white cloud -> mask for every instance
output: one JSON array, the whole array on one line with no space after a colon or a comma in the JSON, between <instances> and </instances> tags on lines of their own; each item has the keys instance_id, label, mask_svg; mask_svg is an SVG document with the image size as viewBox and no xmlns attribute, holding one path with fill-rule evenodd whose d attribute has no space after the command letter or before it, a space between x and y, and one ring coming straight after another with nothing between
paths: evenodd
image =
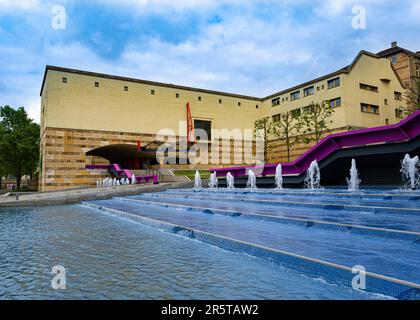
<instances>
[{"instance_id":1,"label":"white cloud","mask_svg":"<svg viewBox=\"0 0 420 320\"><path fill-rule=\"evenodd\" d=\"M352 10L353 6L362 6L375 10L376 6L379 7L383 7L389 4L395 7L395 2L392 0L320 0L317 2L315 2L315 9L314 11L318 16L326 18L334 18L338 17L343 16L353 15ZM368 10L368 14L370 14L370 10ZM410 1L412 0L405 0Z\"/></svg>"},{"instance_id":2,"label":"white cloud","mask_svg":"<svg viewBox=\"0 0 420 320\"><path fill-rule=\"evenodd\" d=\"M286 19L275 24L249 16L243 17L230 17L219 24L202 27L198 36L178 44L169 43L156 39L152 39L140 48L136 45L136 41L126 47L119 64L127 66L131 73L136 72L134 76L161 81L228 91L251 95L261 96L271 93L280 89L286 79L290 78L290 67L310 64L313 59L312 52L302 47L300 43L311 36L312 32L300 27L290 25ZM294 39L290 39L290 34L294 34Z\"/></svg>"},{"instance_id":3,"label":"white cloud","mask_svg":"<svg viewBox=\"0 0 420 320\"><path fill-rule=\"evenodd\" d=\"M40 123L40 117L41 101L40 97L31 97L24 102L25 109L28 114L28 116L29 118L34 120L34 122L39 123Z\"/></svg>"},{"instance_id":4,"label":"white cloud","mask_svg":"<svg viewBox=\"0 0 420 320\"><path fill-rule=\"evenodd\" d=\"M411 6L411 10L410 11L412 16L417 18L418 20L420 16L420 1L413 1L413 2Z\"/></svg>"},{"instance_id":5,"label":"white cloud","mask_svg":"<svg viewBox=\"0 0 420 320\"><path fill-rule=\"evenodd\" d=\"M326 0L318 6L315 12L322 16L329 16L327 15L335 16L339 14L342 14L345 9L349 7L357 1L353 0Z\"/></svg>"},{"instance_id":6,"label":"white cloud","mask_svg":"<svg viewBox=\"0 0 420 320\"><path fill-rule=\"evenodd\" d=\"M161 13L165 12L176 11L190 10L199 11L203 11L223 6L225 3L231 6L239 4L245 5L254 1L250 0L122 0L118 1L112 0L95 0L98 2L112 6L127 7L131 8L133 10L137 10L138 13L146 12L150 13L152 11Z\"/></svg>"},{"instance_id":7,"label":"white cloud","mask_svg":"<svg viewBox=\"0 0 420 320\"><path fill-rule=\"evenodd\" d=\"M0 0L0 14L2 12L1 11L20 10L28 11L31 10L38 9L41 5L39 0Z\"/></svg>"},{"instance_id":8,"label":"white cloud","mask_svg":"<svg viewBox=\"0 0 420 320\"><path fill-rule=\"evenodd\" d=\"M177 43L166 41L157 37L131 39L125 46L117 59L103 59L79 39L71 38L69 42L50 43L45 35L49 26L48 19L44 25L34 26L33 33L41 35L36 41L40 48L35 49L30 46L16 47L3 45L0 37L0 86L1 104L7 103L16 106L24 105L31 116L39 121L39 91L45 64L49 64L132 77L258 96L268 95L296 84L338 69L350 63L360 49L375 51L385 49L393 39L414 46L420 42L418 33L405 32L398 21L392 24L393 33L386 32L387 25L381 19L397 19L401 15L406 23L414 25L417 16L408 20L409 15L420 11L420 6L418 1L406 2L399 15L390 11L390 17L381 15L388 7L380 5L381 0L346 0L338 1L304 0L275 2L268 0L263 1L277 3L269 17L256 14L262 1L195 0L122 0L118 1L102 0L101 4L116 8L134 8L141 14L155 13L168 14L169 18L190 14L181 10L191 10L203 17L196 32ZM371 4L376 13L369 14L368 31L353 33L349 18L352 4ZM293 16L295 5L308 5L309 13L316 14L306 19ZM92 32L92 40L99 42L114 35L101 33ZM29 0L34 9L40 6L51 6L52 2ZM220 14L221 22L207 25L207 18ZM35 14L27 15L33 25L40 16ZM0 9L5 8L7 1L9 10L11 1L0 0ZM226 11L222 7L228 3L237 6ZM49 11L42 10L39 14L48 15ZM416 51L420 48L408 48Z\"/></svg>"}]
</instances>

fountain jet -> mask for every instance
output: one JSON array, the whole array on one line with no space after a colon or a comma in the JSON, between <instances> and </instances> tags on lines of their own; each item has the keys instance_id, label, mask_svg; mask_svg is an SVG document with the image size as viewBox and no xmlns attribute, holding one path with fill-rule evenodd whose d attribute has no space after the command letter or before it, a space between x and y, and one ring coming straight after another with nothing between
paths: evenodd
<instances>
[{"instance_id":1,"label":"fountain jet","mask_svg":"<svg viewBox=\"0 0 420 320\"><path fill-rule=\"evenodd\" d=\"M357 171L356 163L355 159L352 159L351 164L350 174L350 178L346 178L348 186L348 190L351 191L355 191L359 190L359 186L361 181L359 178L358 169Z\"/></svg>"},{"instance_id":2,"label":"fountain jet","mask_svg":"<svg viewBox=\"0 0 420 320\"><path fill-rule=\"evenodd\" d=\"M194 183L194 187L195 189L199 189L202 188L202 182L200 174L198 170L197 170L195 174Z\"/></svg>"},{"instance_id":3,"label":"fountain jet","mask_svg":"<svg viewBox=\"0 0 420 320\"><path fill-rule=\"evenodd\" d=\"M234 186L234 178L233 176L229 171L226 176L227 187L228 189L232 189L236 188Z\"/></svg>"},{"instance_id":4,"label":"fountain jet","mask_svg":"<svg viewBox=\"0 0 420 320\"><path fill-rule=\"evenodd\" d=\"M407 153L402 161L402 166L401 170L403 182L404 182L405 188L413 190L418 189L420 186L420 175L419 168L420 164L418 155L412 158Z\"/></svg>"},{"instance_id":5,"label":"fountain jet","mask_svg":"<svg viewBox=\"0 0 420 320\"><path fill-rule=\"evenodd\" d=\"M209 184L208 183L209 188L213 189L218 187L218 180L216 174L216 172L214 172L210 175L210 179Z\"/></svg>"},{"instance_id":6,"label":"fountain jet","mask_svg":"<svg viewBox=\"0 0 420 320\"><path fill-rule=\"evenodd\" d=\"M251 189L255 189L257 188L256 183L256 178L255 174L252 170L248 170L248 176L247 187Z\"/></svg>"},{"instance_id":7,"label":"fountain jet","mask_svg":"<svg viewBox=\"0 0 420 320\"><path fill-rule=\"evenodd\" d=\"M282 168L281 164L278 164L276 168L275 177L275 184L277 189L283 189L283 181L282 172Z\"/></svg>"},{"instance_id":8,"label":"fountain jet","mask_svg":"<svg viewBox=\"0 0 420 320\"><path fill-rule=\"evenodd\" d=\"M307 171L307 175L305 180L304 183L305 188L314 190L315 189L319 189L321 188L320 181L321 181L320 170L318 164L316 160L313 160L310 165Z\"/></svg>"}]
</instances>

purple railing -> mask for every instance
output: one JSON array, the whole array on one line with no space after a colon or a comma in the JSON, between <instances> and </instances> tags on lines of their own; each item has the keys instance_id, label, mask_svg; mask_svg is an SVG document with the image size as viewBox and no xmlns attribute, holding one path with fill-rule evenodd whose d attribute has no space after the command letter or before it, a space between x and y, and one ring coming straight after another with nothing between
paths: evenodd
<instances>
[{"instance_id":1,"label":"purple railing","mask_svg":"<svg viewBox=\"0 0 420 320\"><path fill-rule=\"evenodd\" d=\"M319 162L338 149L375 144L404 141L410 140L416 137L420 134L420 109L403 120L396 124L338 133L329 135L322 140L299 157L294 161L282 164L282 173L285 175L299 175L305 172L313 160L317 160ZM234 177L247 176L249 168L253 170L260 175L270 175L274 174L278 164L267 164L265 165L232 167L226 168L216 168L210 169L219 177L225 176L229 171Z\"/></svg>"},{"instance_id":2,"label":"purple railing","mask_svg":"<svg viewBox=\"0 0 420 320\"><path fill-rule=\"evenodd\" d=\"M120 169L122 168L118 165L120 164L113 163L115 164L100 164L86 165L86 169L89 170L115 170L118 174L120 176L125 176L129 179L131 179L133 174L130 170L126 169ZM158 175L144 175L140 176L136 176L136 179L137 183L145 183L152 182L155 184L159 183L158 179Z\"/></svg>"}]
</instances>

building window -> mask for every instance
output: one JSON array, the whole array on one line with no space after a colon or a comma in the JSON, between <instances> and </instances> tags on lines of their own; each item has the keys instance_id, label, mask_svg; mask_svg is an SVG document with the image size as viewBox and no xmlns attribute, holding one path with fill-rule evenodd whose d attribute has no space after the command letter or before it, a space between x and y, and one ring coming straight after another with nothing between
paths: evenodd
<instances>
[{"instance_id":1,"label":"building window","mask_svg":"<svg viewBox=\"0 0 420 320\"><path fill-rule=\"evenodd\" d=\"M211 139L211 121L205 120L200 120L194 119L194 130L203 130L206 132L207 136L207 140L210 141ZM196 136L199 136L199 134L197 131Z\"/></svg>"},{"instance_id":2,"label":"building window","mask_svg":"<svg viewBox=\"0 0 420 320\"><path fill-rule=\"evenodd\" d=\"M124 86L124 91L128 91L128 86Z\"/></svg>"},{"instance_id":3,"label":"building window","mask_svg":"<svg viewBox=\"0 0 420 320\"><path fill-rule=\"evenodd\" d=\"M296 100L300 98L300 91L296 91L296 92L291 93L291 101L292 101Z\"/></svg>"},{"instance_id":4,"label":"building window","mask_svg":"<svg viewBox=\"0 0 420 320\"><path fill-rule=\"evenodd\" d=\"M323 85L322 84L321 89L324 90L325 86Z\"/></svg>"},{"instance_id":5,"label":"building window","mask_svg":"<svg viewBox=\"0 0 420 320\"><path fill-rule=\"evenodd\" d=\"M366 113L379 114L379 106L373 105L362 103L361 106L361 111Z\"/></svg>"},{"instance_id":6,"label":"building window","mask_svg":"<svg viewBox=\"0 0 420 320\"><path fill-rule=\"evenodd\" d=\"M388 99L384 99L384 105L388 105Z\"/></svg>"},{"instance_id":7,"label":"building window","mask_svg":"<svg viewBox=\"0 0 420 320\"><path fill-rule=\"evenodd\" d=\"M385 120L386 125L389 125L389 119L387 117Z\"/></svg>"},{"instance_id":8,"label":"building window","mask_svg":"<svg viewBox=\"0 0 420 320\"><path fill-rule=\"evenodd\" d=\"M317 87L317 91L320 91L320 87L318 85Z\"/></svg>"},{"instance_id":9,"label":"building window","mask_svg":"<svg viewBox=\"0 0 420 320\"><path fill-rule=\"evenodd\" d=\"M361 89L374 92L378 92L378 87L374 86L361 83L359 84L360 88Z\"/></svg>"},{"instance_id":10,"label":"building window","mask_svg":"<svg viewBox=\"0 0 420 320\"><path fill-rule=\"evenodd\" d=\"M335 99L333 99L329 101L329 104L331 108L340 107L341 105L341 97Z\"/></svg>"},{"instance_id":11,"label":"building window","mask_svg":"<svg viewBox=\"0 0 420 320\"><path fill-rule=\"evenodd\" d=\"M257 109L259 109L259 105L257 103L256 108Z\"/></svg>"},{"instance_id":12,"label":"building window","mask_svg":"<svg viewBox=\"0 0 420 320\"><path fill-rule=\"evenodd\" d=\"M396 64L397 62L397 55L392 55L391 58L391 62L392 64Z\"/></svg>"},{"instance_id":13,"label":"building window","mask_svg":"<svg viewBox=\"0 0 420 320\"><path fill-rule=\"evenodd\" d=\"M202 97L200 95L198 98L198 101L202 101Z\"/></svg>"},{"instance_id":14,"label":"building window","mask_svg":"<svg viewBox=\"0 0 420 320\"><path fill-rule=\"evenodd\" d=\"M297 118L301 116L301 109L299 108L297 109L295 109L291 111L292 118Z\"/></svg>"},{"instance_id":15,"label":"building window","mask_svg":"<svg viewBox=\"0 0 420 320\"><path fill-rule=\"evenodd\" d=\"M179 93L176 93L176 98L179 98Z\"/></svg>"},{"instance_id":16,"label":"building window","mask_svg":"<svg viewBox=\"0 0 420 320\"><path fill-rule=\"evenodd\" d=\"M314 94L314 86L310 86L312 87L305 88L304 91L304 96L306 97Z\"/></svg>"},{"instance_id":17,"label":"building window","mask_svg":"<svg viewBox=\"0 0 420 320\"><path fill-rule=\"evenodd\" d=\"M95 87L99 87L99 82L95 82L94 85Z\"/></svg>"},{"instance_id":18,"label":"building window","mask_svg":"<svg viewBox=\"0 0 420 320\"><path fill-rule=\"evenodd\" d=\"M62 83L67 83L67 78L65 77L62 78Z\"/></svg>"},{"instance_id":19,"label":"building window","mask_svg":"<svg viewBox=\"0 0 420 320\"><path fill-rule=\"evenodd\" d=\"M238 106L241 106L241 102L238 102Z\"/></svg>"},{"instance_id":20,"label":"building window","mask_svg":"<svg viewBox=\"0 0 420 320\"><path fill-rule=\"evenodd\" d=\"M150 91L151 95L155 95L155 90L151 89L153 90Z\"/></svg>"},{"instance_id":21,"label":"building window","mask_svg":"<svg viewBox=\"0 0 420 320\"><path fill-rule=\"evenodd\" d=\"M312 106L306 106L302 108L303 113L308 113L314 110L314 107Z\"/></svg>"},{"instance_id":22,"label":"building window","mask_svg":"<svg viewBox=\"0 0 420 320\"><path fill-rule=\"evenodd\" d=\"M401 109L395 109L395 114L396 118L404 118L404 111Z\"/></svg>"},{"instance_id":23,"label":"building window","mask_svg":"<svg viewBox=\"0 0 420 320\"><path fill-rule=\"evenodd\" d=\"M280 98L274 98L276 99L272 99L272 107L280 105Z\"/></svg>"},{"instance_id":24,"label":"building window","mask_svg":"<svg viewBox=\"0 0 420 320\"><path fill-rule=\"evenodd\" d=\"M222 99L219 99L219 104L222 104Z\"/></svg>"},{"instance_id":25,"label":"building window","mask_svg":"<svg viewBox=\"0 0 420 320\"><path fill-rule=\"evenodd\" d=\"M272 121L275 122L279 122L280 120L280 114L277 114L272 116Z\"/></svg>"},{"instance_id":26,"label":"building window","mask_svg":"<svg viewBox=\"0 0 420 320\"><path fill-rule=\"evenodd\" d=\"M333 89L331 88L339 87L340 85L340 78L338 77L333 79L332 79L327 82L328 85L328 89Z\"/></svg>"},{"instance_id":27,"label":"building window","mask_svg":"<svg viewBox=\"0 0 420 320\"><path fill-rule=\"evenodd\" d=\"M394 92L395 101L396 100L401 101L402 99L402 93L398 92Z\"/></svg>"}]
</instances>

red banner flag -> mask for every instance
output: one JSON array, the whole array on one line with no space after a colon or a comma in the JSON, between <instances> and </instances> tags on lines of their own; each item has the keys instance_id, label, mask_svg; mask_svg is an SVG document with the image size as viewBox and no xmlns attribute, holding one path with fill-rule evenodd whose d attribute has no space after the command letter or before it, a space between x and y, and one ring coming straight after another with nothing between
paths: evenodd
<instances>
[{"instance_id":1,"label":"red banner flag","mask_svg":"<svg viewBox=\"0 0 420 320\"><path fill-rule=\"evenodd\" d=\"M194 128L190 107L189 101L186 106L187 116L187 144L191 144L189 143L191 142L195 144L196 143L196 139L194 133Z\"/></svg>"}]
</instances>

